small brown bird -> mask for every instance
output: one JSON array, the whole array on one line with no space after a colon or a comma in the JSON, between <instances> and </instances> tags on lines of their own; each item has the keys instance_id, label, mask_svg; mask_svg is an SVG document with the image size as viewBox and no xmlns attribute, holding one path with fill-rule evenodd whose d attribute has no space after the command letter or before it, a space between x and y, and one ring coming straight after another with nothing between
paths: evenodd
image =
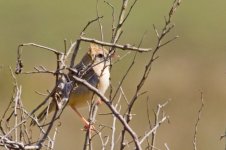
<instances>
[{"instance_id":1,"label":"small brown bird","mask_svg":"<svg viewBox=\"0 0 226 150\"><path fill-rule=\"evenodd\" d=\"M78 72L83 69L88 69L85 73L82 78L84 79L93 86L95 87L103 94L105 93L109 86L110 70L109 72L110 59L111 59L108 55L108 50L99 45L94 44L90 44L90 46L89 50L83 57L79 64L74 67L74 68L78 70ZM98 103L102 103L100 99L97 95L93 95L93 92L88 89L85 85L79 84L78 86L73 89L69 99L69 103L68 104L78 115L81 119L85 126L83 127L88 128L89 126L89 122L78 112L77 108L82 107L87 105L87 102L90 102L92 99ZM50 108L45 108L37 117L39 122L43 120L46 117L47 113L53 112L55 110L56 106L55 101L52 101L49 107Z\"/></svg>"}]
</instances>

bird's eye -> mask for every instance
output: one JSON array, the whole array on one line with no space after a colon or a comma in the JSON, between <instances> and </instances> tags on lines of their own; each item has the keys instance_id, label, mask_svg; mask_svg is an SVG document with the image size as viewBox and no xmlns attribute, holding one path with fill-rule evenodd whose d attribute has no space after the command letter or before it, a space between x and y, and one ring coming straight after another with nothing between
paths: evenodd
<instances>
[{"instance_id":1,"label":"bird's eye","mask_svg":"<svg viewBox=\"0 0 226 150\"><path fill-rule=\"evenodd\" d=\"M104 55L100 53L100 54L97 55L98 58L103 58L104 56Z\"/></svg>"}]
</instances>

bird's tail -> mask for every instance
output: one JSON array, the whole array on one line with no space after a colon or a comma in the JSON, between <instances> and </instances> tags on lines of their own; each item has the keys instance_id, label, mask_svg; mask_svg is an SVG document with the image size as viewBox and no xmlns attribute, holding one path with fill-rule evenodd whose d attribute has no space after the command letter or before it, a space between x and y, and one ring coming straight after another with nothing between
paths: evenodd
<instances>
[{"instance_id":1,"label":"bird's tail","mask_svg":"<svg viewBox=\"0 0 226 150\"><path fill-rule=\"evenodd\" d=\"M51 103L49 107L48 106L37 116L37 122L34 120L34 118L31 122L31 126L33 126L37 124L38 121L38 123L39 123L43 121L47 116L47 115L53 111L55 107L53 106L56 104L52 103Z\"/></svg>"}]
</instances>

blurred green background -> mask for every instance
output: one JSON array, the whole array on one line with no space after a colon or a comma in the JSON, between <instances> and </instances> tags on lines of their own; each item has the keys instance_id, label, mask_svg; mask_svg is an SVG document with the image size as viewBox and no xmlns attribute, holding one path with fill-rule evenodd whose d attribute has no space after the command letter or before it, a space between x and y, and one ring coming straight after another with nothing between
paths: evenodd
<instances>
[{"instance_id":1,"label":"blurred green background","mask_svg":"<svg viewBox=\"0 0 226 150\"><path fill-rule=\"evenodd\" d=\"M149 95L151 99L151 107L155 108L157 103L162 103L171 98L171 101L165 110L170 117L170 124L164 124L158 132L157 147L163 148L165 141L171 149L180 150L178 149L188 150L192 149L192 143L194 132L194 126L200 105L200 91L203 91L204 95L205 106L199 126L198 135L198 148L208 150L224 149L225 145L225 141L219 139L226 129L226 96L225 92L226 88L226 20L225 16L226 12L226 1L220 0L215 1L207 0L184 0L173 18L173 22L177 25L168 36L169 39L179 34L180 38L161 49L158 55L161 57L155 63L151 75L145 85L144 90L150 91ZM63 1L57 0L51 0L47 1L41 0L37 1L23 0L18 1L10 0L5 1L0 0L0 64L2 67L0 69L0 112L2 113L11 96L12 92L13 83L8 66L15 67L17 46L22 43L33 42L61 50L64 48L63 40L74 41L88 21L96 17L96 1L70 0ZM156 40L152 25L154 24L160 29L164 23L164 17L167 13L172 3L172 0L167 1L149 0L140 0L135 7L129 19L124 28L124 33L119 43L125 43L138 44L143 34L147 32L142 47L153 47ZM81 125L78 119L70 109L67 109L61 118L63 123L58 133L56 149L59 150L63 148L74 149L82 146L84 141L85 132L80 131ZM44 92L52 87L54 82L51 77L44 75L36 75L32 76L24 75L17 77L23 86L23 93L22 97L27 108L31 109L36 105L42 101L43 97L37 95L34 91ZM51 69L55 67L55 57L51 54L35 48L28 47L23 49L23 58L26 70L32 69L33 66L44 65ZM138 73L143 71L143 66L146 62L148 58L148 54L139 54L135 67L125 82L124 89L129 98L134 90L140 76ZM134 128L141 133L148 129L146 117L138 117L146 114L146 98L144 97L137 104L134 113L138 114L134 118ZM104 30L105 41L109 41L111 33L111 9L100 0L99 11L104 17L102 21ZM130 63L132 55L115 65L112 71L112 76L113 84L116 85L122 76L121 72L125 71ZM94 24L87 30L86 35L100 40L98 24ZM78 58L87 50L87 45L83 45ZM112 1L116 8L116 12L118 15L120 2L116 2ZM100 112L107 112L106 106L101 106ZM80 110L85 114L87 108ZM124 53L119 50L118 53Z\"/></svg>"}]
</instances>

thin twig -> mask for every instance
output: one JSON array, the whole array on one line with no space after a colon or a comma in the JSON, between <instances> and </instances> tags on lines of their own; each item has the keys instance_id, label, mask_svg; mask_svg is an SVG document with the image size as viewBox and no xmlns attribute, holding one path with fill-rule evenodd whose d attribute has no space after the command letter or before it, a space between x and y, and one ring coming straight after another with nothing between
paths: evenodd
<instances>
[{"instance_id":1,"label":"thin twig","mask_svg":"<svg viewBox=\"0 0 226 150\"><path fill-rule=\"evenodd\" d=\"M113 5L109 2L108 1L104 1L105 3L111 7L112 11L112 40L113 38L114 31L115 29L115 24L114 26L115 22L115 9Z\"/></svg>"},{"instance_id":2,"label":"thin twig","mask_svg":"<svg viewBox=\"0 0 226 150\"><path fill-rule=\"evenodd\" d=\"M148 136L149 136L154 132L158 129L156 128L159 128L160 125L168 119L168 117L166 116L164 117L158 122L157 123L152 129L153 130L151 130L145 134L145 136L140 140L140 144L142 144Z\"/></svg>"},{"instance_id":3,"label":"thin twig","mask_svg":"<svg viewBox=\"0 0 226 150\"><path fill-rule=\"evenodd\" d=\"M157 110L158 111L154 112L155 116L155 125L157 125L159 123L160 115L162 108L166 106L167 105L169 101L166 101L165 103L161 105L159 104L158 103ZM157 128L152 134L152 139L151 144L154 148L155 146L156 140L157 130Z\"/></svg>"},{"instance_id":4,"label":"thin twig","mask_svg":"<svg viewBox=\"0 0 226 150\"><path fill-rule=\"evenodd\" d=\"M193 144L194 150L197 150L197 141L198 127L199 123L201 119L201 114L203 110L204 106L203 93L202 92L200 93L201 97L200 98L201 102L201 106L198 112L198 117L195 124L195 129L194 133Z\"/></svg>"},{"instance_id":5,"label":"thin twig","mask_svg":"<svg viewBox=\"0 0 226 150\"><path fill-rule=\"evenodd\" d=\"M51 48L41 45L34 43L24 43L20 45L21 47L26 46L32 46L40 48L53 52L58 55L63 55L63 53L58 51L58 50Z\"/></svg>"},{"instance_id":6,"label":"thin twig","mask_svg":"<svg viewBox=\"0 0 226 150\"><path fill-rule=\"evenodd\" d=\"M84 33L89 26L93 23L97 21L102 18L104 17L102 16L96 16L98 17L88 22L81 32L80 34L81 36L85 34Z\"/></svg>"},{"instance_id":7,"label":"thin twig","mask_svg":"<svg viewBox=\"0 0 226 150\"><path fill-rule=\"evenodd\" d=\"M168 143L164 143L164 145L166 149L166 150L170 150L170 149L167 144Z\"/></svg>"},{"instance_id":8,"label":"thin twig","mask_svg":"<svg viewBox=\"0 0 226 150\"><path fill-rule=\"evenodd\" d=\"M102 24L100 20L99 9L99 0L96 0L96 13L98 20L97 19L100 30L101 37L101 41L104 41L104 37L103 28Z\"/></svg>"},{"instance_id":9,"label":"thin twig","mask_svg":"<svg viewBox=\"0 0 226 150\"><path fill-rule=\"evenodd\" d=\"M110 150L114 150L115 146L115 139L116 125L116 120L117 118L113 115L112 114L113 119L112 124L112 132L111 137ZM119 98L116 104L115 105L116 110L117 108L120 113L121 107L119 107L119 110L118 107L121 100L121 96L119 96Z\"/></svg>"},{"instance_id":10,"label":"thin twig","mask_svg":"<svg viewBox=\"0 0 226 150\"><path fill-rule=\"evenodd\" d=\"M113 101L118 93L118 92L120 88L127 76L131 69L135 63L135 59L136 59L137 54L136 52L131 63L126 72L120 81L120 82L115 92L115 93L112 98L111 101Z\"/></svg>"}]
</instances>

